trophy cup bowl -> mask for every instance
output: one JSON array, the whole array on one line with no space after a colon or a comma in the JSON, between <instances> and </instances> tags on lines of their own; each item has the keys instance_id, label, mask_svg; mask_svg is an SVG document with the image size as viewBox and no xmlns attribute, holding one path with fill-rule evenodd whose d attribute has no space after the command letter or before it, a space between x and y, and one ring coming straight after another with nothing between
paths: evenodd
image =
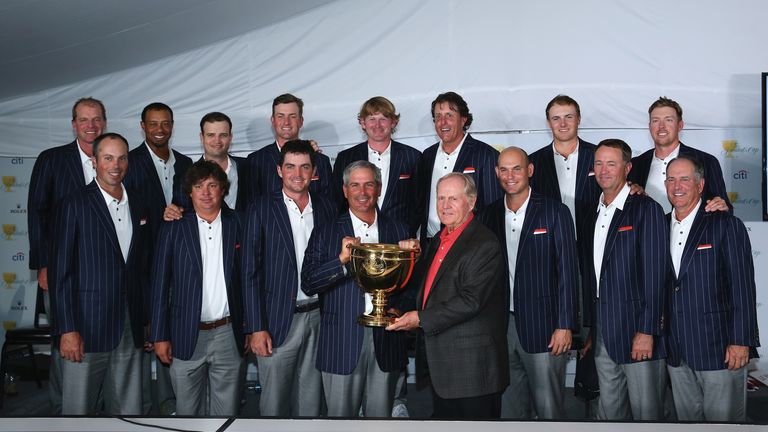
<instances>
[{"instance_id":1,"label":"trophy cup bowl","mask_svg":"<svg viewBox=\"0 0 768 432\"><path fill-rule=\"evenodd\" d=\"M15 176L2 176L2 182L5 187L5 191L10 193L12 187L16 180Z\"/></svg>"},{"instance_id":2,"label":"trophy cup bowl","mask_svg":"<svg viewBox=\"0 0 768 432\"><path fill-rule=\"evenodd\" d=\"M722 147L726 152L726 158L733 158L733 152L736 150L737 146L737 140L731 140L723 140L722 143Z\"/></svg>"},{"instance_id":3,"label":"trophy cup bowl","mask_svg":"<svg viewBox=\"0 0 768 432\"><path fill-rule=\"evenodd\" d=\"M16 273L12 272L3 272L2 275L3 279L6 284L7 288L11 288L16 279Z\"/></svg>"},{"instance_id":4,"label":"trophy cup bowl","mask_svg":"<svg viewBox=\"0 0 768 432\"><path fill-rule=\"evenodd\" d=\"M16 225L14 224L3 224L2 226L2 230L5 235L6 240L12 240L12 234L14 234L16 230Z\"/></svg>"},{"instance_id":5,"label":"trophy cup bowl","mask_svg":"<svg viewBox=\"0 0 768 432\"><path fill-rule=\"evenodd\" d=\"M397 245L389 244L370 243L351 246L351 274L360 288L367 293L372 294L373 312L358 317L358 322L363 325L371 327L387 327L395 318L386 314L386 309L388 297L405 286L411 277L415 261L415 251L400 249Z\"/></svg>"}]
</instances>

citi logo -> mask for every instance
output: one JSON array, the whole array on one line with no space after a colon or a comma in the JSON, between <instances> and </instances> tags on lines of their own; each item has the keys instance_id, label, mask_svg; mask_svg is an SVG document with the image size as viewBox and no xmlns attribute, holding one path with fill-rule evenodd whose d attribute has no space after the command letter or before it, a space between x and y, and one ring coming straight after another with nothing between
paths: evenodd
<instances>
[{"instance_id":1,"label":"citi logo","mask_svg":"<svg viewBox=\"0 0 768 432\"><path fill-rule=\"evenodd\" d=\"M20 262L25 261L25 253L23 252L17 252L16 254L12 255L11 260L12 258L12 261Z\"/></svg>"},{"instance_id":2,"label":"citi logo","mask_svg":"<svg viewBox=\"0 0 768 432\"><path fill-rule=\"evenodd\" d=\"M744 169L742 169L738 171L733 173L732 176L735 179L740 180L744 180L748 179L748 171Z\"/></svg>"}]
</instances>

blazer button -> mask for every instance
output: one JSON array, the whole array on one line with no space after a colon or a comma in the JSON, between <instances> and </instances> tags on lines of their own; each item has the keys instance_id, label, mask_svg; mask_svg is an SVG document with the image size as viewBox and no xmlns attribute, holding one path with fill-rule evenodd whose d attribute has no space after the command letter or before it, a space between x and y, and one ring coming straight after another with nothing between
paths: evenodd
<instances>
[{"instance_id":1,"label":"blazer button","mask_svg":"<svg viewBox=\"0 0 768 432\"><path fill-rule=\"evenodd\" d=\"M677 286L673 289L677 292L681 289L679 288L681 287Z\"/></svg>"}]
</instances>

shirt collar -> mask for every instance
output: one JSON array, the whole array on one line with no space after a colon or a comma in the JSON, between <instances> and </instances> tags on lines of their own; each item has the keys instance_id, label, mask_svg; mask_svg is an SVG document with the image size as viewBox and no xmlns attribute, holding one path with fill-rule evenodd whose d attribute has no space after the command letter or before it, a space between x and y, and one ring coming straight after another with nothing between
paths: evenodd
<instances>
[{"instance_id":1,"label":"shirt collar","mask_svg":"<svg viewBox=\"0 0 768 432\"><path fill-rule=\"evenodd\" d=\"M373 228L377 228L378 216L378 211L376 211L375 216L374 222L369 225L354 215L354 213L349 209L349 214L351 218L354 232L364 228L367 226L367 229Z\"/></svg>"},{"instance_id":2,"label":"shirt collar","mask_svg":"<svg viewBox=\"0 0 768 432\"><path fill-rule=\"evenodd\" d=\"M368 150L368 154L374 153L382 156L390 154L392 145L391 146L392 141L390 139L390 141L386 148L383 152L379 152L371 148L370 145L367 146Z\"/></svg>"},{"instance_id":3,"label":"shirt collar","mask_svg":"<svg viewBox=\"0 0 768 432\"><path fill-rule=\"evenodd\" d=\"M578 142L573 152L567 157L564 156L557 151L554 141L553 140L552 145L553 151L555 155L559 156L567 160L572 158L573 157L578 158L579 146Z\"/></svg>"},{"instance_id":4,"label":"shirt collar","mask_svg":"<svg viewBox=\"0 0 768 432\"><path fill-rule=\"evenodd\" d=\"M679 221L674 215L675 213L673 208L672 217L673 221L678 223L684 226L690 226L695 218L698 212L702 202L700 197L696 205L693 209L686 217Z\"/></svg>"},{"instance_id":5,"label":"shirt collar","mask_svg":"<svg viewBox=\"0 0 768 432\"><path fill-rule=\"evenodd\" d=\"M293 199L288 196L283 189L281 192L283 196L284 203L287 205L294 205L298 207ZM304 210L304 213L310 212L312 209L312 203L311 194L308 194L308 203Z\"/></svg>"},{"instance_id":6,"label":"shirt collar","mask_svg":"<svg viewBox=\"0 0 768 432\"><path fill-rule=\"evenodd\" d=\"M629 194L631 188L625 183L621 190L611 203L612 204L606 205L604 203L604 193L601 193L597 209L598 213L602 207L609 208L612 206L622 211Z\"/></svg>"},{"instance_id":7,"label":"shirt collar","mask_svg":"<svg viewBox=\"0 0 768 432\"><path fill-rule=\"evenodd\" d=\"M516 215L520 215L525 214L531 195L532 191L531 187L529 185L528 191L528 195L525 201L524 202L517 211L513 211L508 207L506 199L503 200L505 209L509 213L513 213Z\"/></svg>"},{"instance_id":8,"label":"shirt collar","mask_svg":"<svg viewBox=\"0 0 768 432\"><path fill-rule=\"evenodd\" d=\"M469 216L466 221L454 230L449 233L447 227L443 228L440 234L440 238L441 242L446 241L452 242L456 240L466 228L473 219L474 217L474 213L470 212Z\"/></svg>"},{"instance_id":9,"label":"shirt collar","mask_svg":"<svg viewBox=\"0 0 768 432\"><path fill-rule=\"evenodd\" d=\"M87 161L91 161L91 157L87 156L82 149L80 145L79 140L76 140L76 145L80 156L81 162L84 165Z\"/></svg>"},{"instance_id":10,"label":"shirt collar","mask_svg":"<svg viewBox=\"0 0 768 432\"><path fill-rule=\"evenodd\" d=\"M678 144L676 148L665 158L661 159L657 157L655 151L653 153L653 159L657 161L667 162L672 160L673 159L678 157L680 150L680 144Z\"/></svg>"},{"instance_id":11,"label":"shirt collar","mask_svg":"<svg viewBox=\"0 0 768 432\"><path fill-rule=\"evenodd\" d=\"M450 155L458 154L460 151L466 139L469 134L465 131L464 136L459 144L454 151L450 153ZM445 152L443 148L444 143L443 143L441 139L439 147L438 148L438 152L443 154L445 155L449 155Z\"/></svg>"},{"instance_id":12,"label":"shirt collar","mask_svg":"<svg viewBox=\"0 0 768 432\"><path fill-rule=\"evenodd\" d=\"M224 170L228 176L233 165L233 162L231 158L227 154L227 166L226 170ZM203 159L207 161L209 160L205 158L205 155L203 155Z\"/></svg>"},{"instance_id":13,"label":"shirt collar","mask_svg":"<svg viewBox=\"0 0 768 432\"><path fill-rule=\"evenodd\" d=\"M208 221L202 218L198 215L196 214L199 223L203 223L213 225L220 223L221 219L221 209L220 209L216 217L213 221L209 223Z\"/></svg>"},{"instance_id":14,"label":"shirt collar","mask_svg":"<svg viewBox=\"0 0 768 432\"><path fill-rule=\"evenodd\" d=\"M115 198L107 192L106 192L104 188L99 184L98 179L94 179L99 187L99 189L103 196L108 206L114 202L118 200ZM119 205L124 205L128 203L128 195L126 190L122 183L120 185L122 189L122 198L116 203Z\"/></svg>"},{"instance_id":15,"label":"shirt collar","mask_svg":"<svg viewBox=\"0 0 768 432\"><path fill-rule=\"evenodd\" d=\"M154 150L150 147L146 141L144 143L153 159L157 162L161 162L165 164L171 165L175 165L175 158L173 150L169 150L169 158L167 162L165 161L156 154Z\"/></svg>"}]
</instances>

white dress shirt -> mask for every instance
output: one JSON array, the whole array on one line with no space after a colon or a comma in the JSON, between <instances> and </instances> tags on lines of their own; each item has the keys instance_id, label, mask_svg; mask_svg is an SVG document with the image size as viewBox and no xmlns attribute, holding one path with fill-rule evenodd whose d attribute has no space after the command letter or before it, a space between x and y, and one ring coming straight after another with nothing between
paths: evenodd
<instances>
[{"instance_id":1,"label":"white dress shirt","mask_svg":"<svg viewBox=\"0 0 768 432\"><path fill-rule=\"evenodd\" d=\"M433 237L440 229L441 223L438 216L436 190L438 180L447 174L453 172L455 164L464 142L468 134L465 134L461 141L455 150L449 154L443 150L443 141L439 143L433 168L431 183L429 194L429 213L427 231L428 237Z\"/></svg>"},{"instance_id":2,"label":"white dress shirt","mask_svg":"<svg viewBox=\"0 0 768 432\"><path fill-rule=\"evenodd\" d=\"M577 177L578 153L578 144L574 151L567 158L558 153L553 142L553 149L555 165L562 203L567 206L571 214L573 222L576 220L575 213L575 194Z\"/></svg>"},{"instance_id":3,"label":"white dress shirt","mask_svg":"<svg viewBox=\"0 0 768 432\"><path fill-rule=\"evenodd\" d=\"M702 202L700 198L695 208L682 220L678 221L673 210L672 215L672 221L670 225L670 249L675 275L679 277L679 271L682 257L685 246L692 227L693 222Z\"/></svg>"},{"instance_id":4,"label":"white dress shirt","mask_svg":"<svg viewBox=\"0 0 768 432\"><path fill-rule=\"evenodd\" d=\"M351 217L355 237L359 237L361 239L361 243L379 243L378 216L377 212L373 224L369 225L355 216L350 210L349 213ZM373 309L372 300L372 296L366 292L365 295L365 313L370 313Z\"/></svg>"},{"instance_id":5,"label":"white dress shirt","mask_svg":"<svg viewBox=\"0 0 768 432\"><path fill-rule=\"evenodd\" d=\"M678 157L680 148L678 144L676 149L665 158L661 159L657 158L654 151L645 188L645 193L662 206L665 214L672 210L672 206L668 199L665 185L667 165L675 158Z\"/></svg>"},{"instance_id":6,"label":"white dress shirt","mask_svg":"<svg viewBox=\"0 0 768 432\"><path fill-rule=\"evenodd\" d=\"M510 301L509 310L514 312L514 286L517 258L517 254L525 215L531 192L530 186L528 189L528 196L517 212L511 210L507 205L506 199L504 199L504 205L506 210L505 215L505 232L506 244L508 255L509 278L510 290Z\"/></svg>"},{"instance_id":7,"label":"white dress shirt","mask_svg":"<svg viewBox=\"0 0 768 432\"><path fill-rule=\"evenodd\" d=\"M296 256L297 269L298 275L301 275L304 257L308 242L310 236L314 226L313 212L311 198L309 200L303 211L301 211L295 201L288 197L283 190L283 196L288 215L291 228L294 248ZM301 279L299 276L297 290L297 302L303 302L309 299L316 299L318 295L308 296L301 290Z\"/></svg>"},{"instance_id":8,"label":"white dress shirt","mask_svg":"<svg viewBox=\"0 0 768 432\"><path fill-rule=\"evenodd\" d=\"M384 201L387 189L390 169L391 157L391 140L386 149L380 153L374 150L368 145L368 161L370 162L379 168L381 172L382 188L377 202L379 209L381 209Z\"/></svg>"},{"instance_id":9,"label":"white dress shirt","mask_svg":"<svg viewBox=\"0 0 768 432\"><path fill-rule=\"evenodd\" d=\"M229 316L227 292L224 273L221 210L217 216L211 224L197 215L201 251L203 280L202 291L202 303L200 321L205 322L215 321Z\"/></svg>"},{"instance_id":10,"label":"white dress shirt","mask_svg":"<svg viewBox=\"0 0 768 432\"><path fill-rule=\"evenodd\" d=\"M602 262L607 238L612 220L616 210L622 210L629 195L630 187L625 183L619 193L609 205L605 205L604 200L604 194L601 194L597 209L598 215L595 227L594 236L594 245L593 254L595 274L597 283L596 295L599 299L600 287L600 281Z\"/></svg>"},{"instance_id":11,"label":"white dress shirt","mask_svg":"<svg viewBox=\"0 0 768 432\"><path fill-rule=\"evenodd\" d=\"M166 206L172 202L173 192L173 180L175 172L174 165L176 161L172 150L169 151L170 155L167 162L155 154L152 148L145 142L145 144L149 150L149 153L154 165L164 194Z\"/></svg>"},{"instance_id":12,"label":"white dress shirt","mask_svg":"<svg viewBox=\"0 0 768 432\"><path fill-rule=\"evenodd\" d=\"M127 191L121 183L122 193L122 197L119 201L103 189L97 180L98 185L107 205L111 219L112 219L123 258L126 263L130 248L132 236L132 224Z\"/></svg>"},{"instance_id":13,"label":"white dress shirt","mask_svg":"<svg viewBox=\"0 0 768 432\"><path fill-rule=\"evenodd\" d=\"M76 144L79 153L84 176L85 184L90 184L93 180L95 178L96 174L92 159L84 153L80 146L79 141L77 141Z\"/></svg>"}]
</instances>

